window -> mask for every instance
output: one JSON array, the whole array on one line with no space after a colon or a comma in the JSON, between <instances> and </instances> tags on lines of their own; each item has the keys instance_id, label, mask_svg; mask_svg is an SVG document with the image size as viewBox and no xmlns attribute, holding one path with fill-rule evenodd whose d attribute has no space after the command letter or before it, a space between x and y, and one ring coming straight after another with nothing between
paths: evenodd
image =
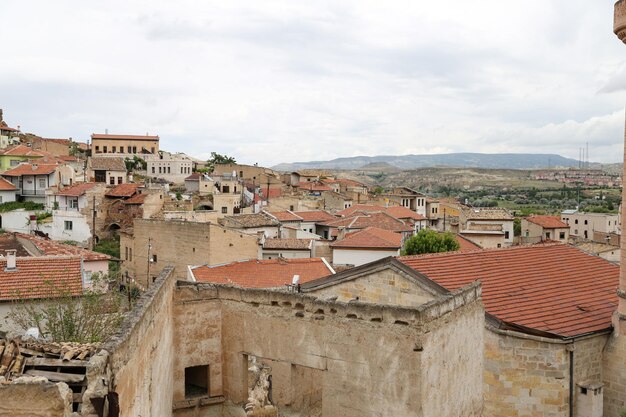
<instances>
[{"instance_id":1,"label":"window","mask_svg":"<svg viewBox=\"0 0 626 417\"><path fill-rule=\"evenodd\" d=\"M135 146L133 146L132 149L133 152L131 153L137 153L137 147Z\"/></svg>"},{"instance_id":2,"label":"window","mask_svg":"<svg viewBox=\"0 0 626 417\"><path fill-rule=\"evenodd\" d=\"M132 149L131 146L127 146L127 151L128 153L132 153Z\"/></svg>"},{"instance_id":3,"label":"window","mask_svg":"<svg viewBox=\"0 0 626 417\"><path fill-rule=\"evenodd\" d=\"M159 166L159 174L163 173L162 172L162 168L163 167Z\"/></svg>"},{"instance_id":4,"label":"window","mask_svg":"<svg viewBox=\"0 0 626 417\"><path fill-rule=\"evenodd\" d=\"M155 152L155 148L153 147L151 147L151 153L154 154Z\"/></svg>"},{"instance_id":5,"label":"window","mask_svg":"<svg viewBox=\"0 0 626 417\"><path fill-rule=\"evenodd\" d=\"M155 168L156 167L152 166L151 170L154 175L155 172Z\"/></svg>"},{"instance_id":6,"label":"window","mask_svg":"<svg viewBox=\"0 0 626 417\"><path fill-rule=\"evenodd\" d=\"M505 231L505 239L509 239L509 235L510 237L509 232L509 231Z\"/></svg>"},{"instance_id":7,"label":"window","mask_svg":"<svg viewBox=\"0 0 626 417\"><path fill-rule=\"evenodd\" d=\"M78 209L78 200L77 198L75 199L70 199L69 201L69 205L71 209Z\"/></svg>"},{"instance_id":8,"label":"window","mask_svg":"<svg viewBox=\"0 0 626 417\"><path fill-rule=\"evenodd\" d=\"M123 182L123 177L119 176L121 177L118 177L118 184L122 184Z\"/></svg>"},{"instance_id":9,"label":"window","mask_svg":"<svg viewBox=\"0 0 626 417\"><path fill-rule=\"evenodd\" d=\"M46 180L45 178L42 178L38 179L38 187L41 189L45 189L46 187Z\"/></svg>"},{"instance_id":10,"label":"window","mask_svg":"<svg viewBox=\"0 0 626 417\"><path fill-rule=\"evenodd\" d=\"M545 237L546 235L546 239L551 239L551 234L550 232L546 232Z\"/></svg>"},{"instance_id":11,"label":"window","mask_svg":"<svg viewBox=\"0 0 626 417\"><path fill-rule=\"evenodd\" d=\"M575 229L574 232L575 235L578 235L578 229Z\"/></svg>"},{"instance_id":12,"label":"window","mask_svg":"<svg viewBox=\"0 0 626 417\"><path fill-rule=\"evenodd\" d=\"M152 256L152 262L155 263L157 262L157 256L158 255L154 254Z\"/></svg>"},{"instance_id":13,"label":"window","mask_svg":"<svg viewBox=\"0 0 626 417\"><path fill-rule=\"evenodd\" d=\"M230 192L229 187L230 186L224 185L222 188L222 192L224 193L228 193Z\"/></svg>"},{"instance_id":14,"label":"window","mask_svg":"<svg viewBox=\"0 0 626 417\"><path fill-rule=\"evenodd\" d=\"M99 146L95 146L95 150L97 154L98 152L99 154L100 150Z\"/></svg>"},{"instance_id":15,"label":"window","mask_svg":"<svg viewBox=\"0 0 626 417\"><path fill-rule=\"evenodd\" d=\"M588 223L588 221L586 220L584 220L584 224L587 225Z\"/></svg>"},{"instance_id":16,"label":"window","mask_svg":"<svg viewBox=\"0 0 626 417\"><path fill-rule=\"evenodd\" d=\"M129 255L128 260L132 262L132 248L129 248Z\"/></svg>"},{"instance_id":17,"label":"window","mask_svg":"<svg viewBox=\"0 0 626 417\"><path fill-rule=\"evenodd\" d=\"M565 239L565 232L559 232L559 239L561 240Z\"/></svg>"},{"instance_id":18,"label":"window","mask_svg":"<svg viewBox=\"0 0 626 417\"><path fill-rule=\"evenodd\" d=\"M171 172L169 165L167 168L167 173L170 174Z\"/></svg>"},{"instance_id":19,"label":"window","mask_svg":"<svg viewBox=\"0 0 626 417\"><path fill-rule=\"evenodd\" d=\"M10 166L14 167L15 166L20 165L18 164L22 161L16 160L10 160Z\"/></svg>"},{"instance_id":20,"label":"window","mask_svg":"<svg viewBox=\"0 0 626 417\"><path fill-rule=\"evenodd\" d=\"M103 147L103 153L107 153L108 150L106 145L104 146Z\"/></svg>"},{"instance_id":21,"label":"window","mask_svg":"<svg viewBox=\"0 0 626 417\"><path fill-rule=\"evenodd\" d=\"M227 214L228 210L227 207L223 207L222 206L221 211L223 214Z\"/></svg>"},{"instance_id":22,"label":"window","mask_svg":"<svg viewBox=\"0 0 626 417\"><path fill-rule=\"evenodd\" d=\"M242 179L244 175L242 169L239 173L239 175Z\"/></svg>"},{"instance_id":23,"label":"window","mask_svg":"<svg viewBox=\"0 0 626 417\"><path fill-rule=\"evenodd\" d=\"M123 155L124 151L124 147L122 146L120 146L120 153L122 153Z\"/></svg>"},{"instance_id":24,"label":"window","mask_svg":"<svg viewBox=\"0 0 626 417\"><path fill-rule=\"evenodd\" d=\"M117 149L116 150L116 146L112 146L112 153L116 153Z\"/></svg>"},{"instance_id":25,"label":"window","mask_svg":"<svg viewBox=\"0 0 626 417\"><path fill-rule=\"evenodd\" d=\"M209 393L209 365L199 365L201 366L196 366L185 368L185 398L201 396L207 396Z\"/></svg>"},{"instance_id":26,"label":"window","mask_svg":"<svg viewBox=\"0 0 626 417\"><path fill-rule=\"evenodd\" d=\"M110 185L115 185L115 177L111 176L109 179Z\"/></svg>"},{"instance_id":27,"label":"window","mask_svg":"<svg viewBox=\"0 0 626 417\"><path fill-rule=\"evenodd\" d=\"M64 230L69 231L73 230L73 222L71 221L64 221Z\"/></svg>"},{"instance_id":28,"label":"window","mask_svg":"<svg viewBox=\"0 0 626 417\"><path fill-rule=\"evenodd\" d=\"M294 206L292 205L291 204L289 210L292 211L294 210Z\"/></svg>"},{"instance_id":29,"label":"window","mask_svg":"<svg viewBox=\"0 0 626 417\"><path fill-rule=\"evenodd\" d=\"M129 250L129 248L127 247L125 247L125 260L128 260Z\"/></svg>"},{"instance_id":30,"label":"window","mask_svg":"<svg viewBox=\"0 0 626 417\"><path fill-rule=\"evenodd\" d=\"M575 222L573 223L578 224L578 219L575 219Z\"/></svg>"}]
</instances>

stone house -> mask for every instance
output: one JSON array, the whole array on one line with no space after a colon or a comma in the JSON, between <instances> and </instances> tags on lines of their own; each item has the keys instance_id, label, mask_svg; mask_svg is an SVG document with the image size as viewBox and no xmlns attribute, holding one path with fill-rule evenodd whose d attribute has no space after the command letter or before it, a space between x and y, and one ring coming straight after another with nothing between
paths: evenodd
<instances>
[{"instance_id":1,"label":"stone house","mask_svg":"<svg viewBox=\"0 0 626 417\"><path fill-rule=\"evenodd\" d=\"M319 235L326 239L334 240L340 237L345 233L361 230L370 227L375 227L393 232L400 233L403 241L413 235L415 231L414 226L409 225L402 221L393 217L387 213L381 212L361 213L357 211L351 215L346 217L334 219L318 223L316 229Z\"/></svg>"},{"instance_id":2,"label":"stone house","mask_svg":"<svg viewBox=\"0 0 626 417\"><path fill-rule=\"evenodd\" d=\"M62 187L72 185L74 181L74 170L67 165L30 163L23 162L17 166L2 173L3 177L11 182L17 189L17 194L21 200L31 201L45 205L49 196Z\"/></svg>"},{"instance_id":3,"label":"stone house","mask_svg":"<svg viewBox=\"0 0 626 417\"><path fill-rule=\"evenodd\" d=\"M459 212L457 232L480 246L484 248L491 248L508 246L512 245L514 235L513 230L514 222L514 218L509 210L502 208L480 208L461 206Z\"/></svg>"},{"instance_id":4,"label":"stone house","mask_svg":"<svg viewBox=\"0 0 626 417\"><path fill-rule=\"evenodd\" d=\"M262 238L260 243L262 254L260 259L272 259L283 258L287 259L306 258L311 258L314 246L314 239L286 238L270 238L268 239Z\"/></svg>"},{"instance_id":5,"label":"stone house","mask_svg":"<svg viewBox=\"0 0 626 417\"><path fill-rule=\"evenodd\" d=\"M337 220L338 218L332 214L327 211L323 210L310 210L306 211L295 211L292 213L302 219L300 223L300 230L306 231L315 235L322 236L318 230L317 225L328 221Z\"/></svg>"},{"instance_id":6,"label":"stone house","mask_svg":"<svg viewBox=\"0 0 626 417\"><path fill-rule=\"evenodd\" d=\"M102 213L104 219L102 233L113 232L121 229L125 230L132 227L134 219L139 218L147 219L160 212L164 205L164 191L159 187L150 187L143 184L133 183L127 183L110 188L106 191L103 203L103 207L98 214Z\"/></svg>"},{"instance_id":7,"label":"stone house","mask_svg":"<svg viewBox=\"0 0 626 417\"><path fill-rule=\"evenodd\" d=\"M190 157L183 153L173 153L160 151L155 154L148 154L143 157L147 165L147 176L155 178L160 178L172 183L183 183L188 176L192 174L193 162Z\"/></svg>"},{"instance_id":8,"label":"stone house","mask_svg":"<svg viewBox=\"0 0 626 417\"><path fill-rule=\"evenodd\" d=\"M135 155L156 154L159 152L159 135L128 135L96 134L91 134L91 145L92 155L103 154L107 154L131 157Z\"/></svg>"},{"instance_id":9,"label":"stone house","mask_svg":"<svg viewBox=\"0 0 626 417\"><path fill-rule=\"evenodd\" d=\"M259 254L258 239L255 234L250 235L212 223L169 220L142 219L136 218L133 222L132 230L120 233L120 251L122 262L121 271L128 279L148 288L166 265L174 265L177 269L177 278L186 279L187 265L213 265L247 259L257 259Z\"/></svg>"},{"instance_id":10,"label":"stone house","mask_svg":"<svg viewBox=\"0 0 626 417\"><path fill-rule=\"evenodd\" d=\"M193 173L184 179L185 188L187 192L198 192L202 194L211 194L215 186L213 179L209 175L201 173Z\"/></svg>"},{"instance_id":11,"label":"stone house","mask_svg":"<svg viewBox=\"0 0 626 417\"><path fill-rule=\"evenodd\" d=\"M127 169L123 157L118 157L110 156L108 157L91 157L88 159L87 170L86 174L90 182L94 181L111 185L119 185L127 182Z\"/></svg>"},{"instance_id":12,"label":"stone house","mask_svg":"<svg viewBox=\"0 0 626 417\"><path fill-rule=\"evenodd\" d=\"M342 210L351 207L353 204L353 199L346 195L332 191L331 189L327 191L322 191L320 194L322 198L324 210Z\"/></svg>"},{"instance_id":13,"label":"stone house","mask_svg":"<svg viewBox=\"0 0 626 417\"><path fill-rule=\"evenodd\" d=\"M226 216L219 220L219 224L227 228L237 230L250 235L263 235L267 238L281 237L281 224L275 217L264 211L260 213L250 214L241 214L230 216Z\"/></svg>"},{"instance_id":14,"label":"stone house","mask_svg":"<svg viewBox=\"0 0 626 417\"><path fill-rule=\"evenodd\" d=\"M427 218L427 196L412 189L407 187L396 187L391 190L391 192L382 193L373 201L386 207L389 206L400 206L405 207Z\"/></svg>"},{"instance_id":15,"label":"stone house","mask_svg":"<svg viewBox=\"0 0 626 417\"><path fill-rule=\"evenodd\" d=\"M558 241L566 244L569 240L569 234L570 226L560 220L558 216L553 216L535 215L521 219L521 243L536 243L542 241Z\"/></svg>"},{"instance_id":16,"label":"stone house","mask_svg":"<svg viewBox=\"0 0 626 417\"><path fill-rule=\"evenodd\" d=\"M57 156L70 156L74 143L71 138L66 139L56 138L52 138L32 137L29 142L30 147L34 150L42 151Z\"/></svg>"},{"instance_id":17,"label":"stone house","mask_svg":"<svg viewBox=\"0 0 626 417\"><path fill-rule=\"evenodd\" d=\"M595 232L606 233L619 233L619 215L615 214L599 213L592 213L580 212L576 210L566 210L561 213L561 220L570 227L570 236L586 240L592 239Z\"/></svg>"}]
</instances>

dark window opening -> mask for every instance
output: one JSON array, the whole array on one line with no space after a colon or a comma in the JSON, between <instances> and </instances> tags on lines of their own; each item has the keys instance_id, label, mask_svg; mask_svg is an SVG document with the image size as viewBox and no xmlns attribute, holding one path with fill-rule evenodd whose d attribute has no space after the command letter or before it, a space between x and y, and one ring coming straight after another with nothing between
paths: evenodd
<instances>
[{"instance_id":1,"label":"dark window opening","mask_svg":"<svg viewBox=\"0 0 626 417\"><path fill-rule=\"evenodd\" d=\"M209 393L209 365L199 365L201 366L196 366L185 368L185 398L200 396L207 396Z\"/></svg>"}]
</instances>

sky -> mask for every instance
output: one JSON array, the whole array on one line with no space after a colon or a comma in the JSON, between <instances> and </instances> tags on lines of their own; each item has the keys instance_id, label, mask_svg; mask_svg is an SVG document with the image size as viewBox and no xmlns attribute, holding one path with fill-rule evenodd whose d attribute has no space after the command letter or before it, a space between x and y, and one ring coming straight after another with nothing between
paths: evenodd
<instances>
[{"instance_id":1,"label":"sky","mask_svg":"<svg viewBox=\"0 0 626 417\"><path fill-rule=\"evenodd\" d=\"M358 0L324 1L233 0L41 1L0 1L0 56L0 106L9 125L42 136L87 141L92 133L131 134L159 134L163 150L184 152L204 160L213 152L234 156L238 162L269 166L284 162L334 159L338 157L466 152L556 153L576 159L588 141L590 161L617 162L622 160L626 95L626 48L612 32L613 1L563 0L381 1Z\"/></svg>"}]
</instances>

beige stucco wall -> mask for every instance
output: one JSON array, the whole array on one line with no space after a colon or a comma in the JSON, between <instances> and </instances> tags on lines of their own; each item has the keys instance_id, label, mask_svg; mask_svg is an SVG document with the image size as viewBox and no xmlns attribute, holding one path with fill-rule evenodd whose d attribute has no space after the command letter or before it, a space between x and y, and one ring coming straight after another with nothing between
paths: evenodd
<instances>
[{"instance_id":1,"label":"beige stucco wall","mask_svg":"<svg viewBox=\"0 0 626 417\"><path fill-rule=\"evenodd\" d=\"M340 248L333 248L333 263L336 265L351 265L358 266L390 256L398 256L401 249L393 250L381 250Z\"/></svg>"},{"instance_id":2,"label":"beige stucco wall","mask_svg":"<svg viewBox=\"0 0 626 417\"><path fill-rule=\"evenodd\" d=\"M136 148L136 155L137 154L141 154L142 148L146 148L147 152L152 152L152 148L154 148L154 153L159 152L159 140L150 140L102 139L94 138L92 141L91 148L94 155L100 155L104 154L104 146L106 146L107 150L106 154L109 154L123 156L131 156L135 153L131 152L128 152L128 147ZM113 146L116 146L116 153L113 152ZM124 152L120 152L120 147L123 147Z\"/></svg>"},{"instance_id":3,"label":"beige stucco wall","mask_svg":"<svg viewBox=\"0 0 626 417\"><path fill-rule=\"evenodd\" d=\"M505 247L505 242L504 235L487 235L483 234L463 233L462 231L461 235L465 238L485 249L492 248Z\"/></svg>"}]
</instances>

